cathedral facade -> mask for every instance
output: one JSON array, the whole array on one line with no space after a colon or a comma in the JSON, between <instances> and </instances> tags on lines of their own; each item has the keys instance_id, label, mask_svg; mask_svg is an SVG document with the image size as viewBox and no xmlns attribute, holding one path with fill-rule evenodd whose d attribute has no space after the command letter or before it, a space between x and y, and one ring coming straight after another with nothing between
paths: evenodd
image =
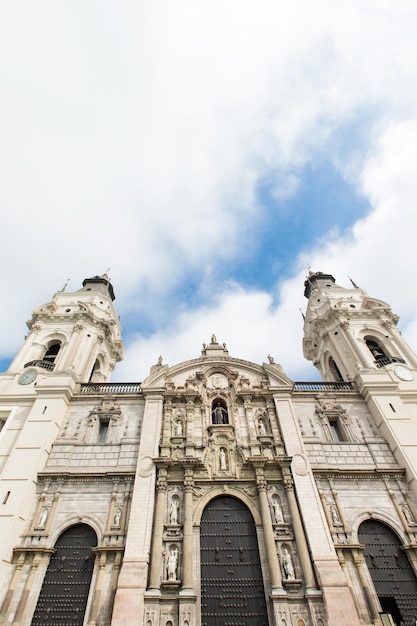
<instances>
[{"instance_id":1,"label":"cathedral facade","mask_svg":"<svg viewBox=\"0 0 417 626\"><path fill-rule=\"evenodd\" d=\"M389 305L374 298L355 285L348 289L338 286L331 274L310 273L305 284L304 355L317 366L323 382L293 382L271 356L261 365L237 358L213 335L195 359L171 366L158 362L142 383L109 383L114 364L123 358L123 346L112 286L106 275L87 278L78 292L60 292L33 312L25 342L8 370L0 378L0 623L13 626L262 626L413 626L417 612L417 357L402 338Z\"/></svg>"}]
</instances>

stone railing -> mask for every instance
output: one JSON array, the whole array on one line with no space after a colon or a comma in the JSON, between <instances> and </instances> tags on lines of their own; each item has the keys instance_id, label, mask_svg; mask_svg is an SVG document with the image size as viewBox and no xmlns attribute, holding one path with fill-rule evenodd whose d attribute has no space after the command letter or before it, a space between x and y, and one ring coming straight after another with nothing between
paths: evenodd
<instances>
[{"instance_id":1,"label":"stone railing","mask_svg":"<svg viewBox=\"0 0 417 626\"><path fill-rule=\"evenodd\" d=\"M375 364L377 368L381 368L386 366L392 363L401 363L403 364L407 362L403 359L399 357L383 357L376 360L375 359Z\"/></svg>"},{"instance_id":2,"label":"stone railing","mask_svg":"<svg viewBox=\"0 0 417 626\"><path fill-rule=\"evenodd\" d=\"M39 367L49 371L53 371L54 369L54 363L50 361L44 360L34 360L29 362L24 365L24 368L31 367Z\"/></svg>"},{"instance_id":3,"label":"stone railing","mask_svg":"<svg viewBox=\"0 0 417 626\"><path fill-rule=\"evenodd\" d=\"M351 382L294 382L294 391L303 391L307 392L316 391L352 391L353 387Z\"/></svg>"},{"instance_id":4,"label":"stone railing","mask_svg":"<svg viewBox=\"0 0 417 626\"><path fill-rule=\"evenodd\" d=\"M138 383L93 383L81 384L81 388L80 393L85 395L102 394L113 394L142 393L141 383L137 382Z\"/></svg>"}]
</instances>

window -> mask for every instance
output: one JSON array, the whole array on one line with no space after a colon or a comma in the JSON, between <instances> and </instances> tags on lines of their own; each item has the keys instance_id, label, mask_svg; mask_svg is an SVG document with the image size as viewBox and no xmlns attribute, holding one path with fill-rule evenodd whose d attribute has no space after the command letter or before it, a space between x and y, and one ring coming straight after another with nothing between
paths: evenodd
<instances>
[{"instance_id":1,"label":"window","mask_svg":"<svg viewBox=\"0 0 417 626\"><path fill-rule=\"evenodd\" d=\"M100 363L98 359L96 360L90 375L89 382L95 382L95 376L96 372L99 372L100 367Z\"/></svg>"},{"instance_id":2,"label":"window","mask_svg":"<svg viewBox=\"0 0 417 626\"><path fill-rule=\"evenodd\" d=\"M384 351L381 347L377 341L369 337L365 337L365 342L368 348L377 362L388 358Z\"/></svg>"},{"instance_id":3,"label":"window","mask_svg":"<svg viewBox=\"0 0 417 626\"><path fill-rule=\"evenodd\" d=\"M59 342L53 342L49 347L46 352L43 358L43 360L49 362L49 363L54 364L61 347L61 343Z\"/></svg>"},{"instance_id":4,"label":"window","mask_svg":"<svg viewBox=\"0 0 417 626\"><path fill-rule=\"evenodd\" d=\"M109 426L109 420L101 419L100 418L99 424L99 428L98 443L104 443L106 442Z\"/></svg>"},{"instance_id":5,"label":"window","mask_svg":"<svg viewBox=\"0 0 417 626\"><path fill-rule=\"evenodd\" d=\"M333 440L337 442L343 441L345 440L342 433L341 429L337 420L329 420L330 431L332 436Z\"/></svg>"},{"instance_id":6,"label":"window","mask_svg":"<svg viewBox=\"0 0 417 626\"><path fill-rule=\"evenodd\" d=\"M343 382L343 378L339 369L332 357L329 357L329 372L331 373L333 381L336 382Z\"/></svg>"}]
</instances>

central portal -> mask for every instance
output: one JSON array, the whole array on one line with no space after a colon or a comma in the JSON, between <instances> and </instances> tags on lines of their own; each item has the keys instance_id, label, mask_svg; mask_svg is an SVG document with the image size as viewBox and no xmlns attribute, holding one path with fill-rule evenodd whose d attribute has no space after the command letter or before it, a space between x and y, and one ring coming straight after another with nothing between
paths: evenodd
<instances>
[{"instance_id":1,"label":"central portal","mask_svg":"<svg viewBox=\"0 0 417 626\"><path fill-rule=\"evenodd\" d=\"M268 626L268 622L264 588L255 526L253 518L247 507L240 501L232 497L223 496L213 499L205 508L201 521L200 532L201 560L201 626Z\"/></svg>"}]
</instances>

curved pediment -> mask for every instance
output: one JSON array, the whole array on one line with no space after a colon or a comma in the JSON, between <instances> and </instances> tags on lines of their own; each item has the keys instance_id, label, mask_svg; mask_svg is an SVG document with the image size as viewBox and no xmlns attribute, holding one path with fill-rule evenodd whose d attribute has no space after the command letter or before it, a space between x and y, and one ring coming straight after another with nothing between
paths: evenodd
<instances>
[{"instance_id":1,"label":"curved pediment","mask_svg":"<svg viewBox=\"0 0 417 626\"><path fill-rule=\"evenodd\" d=\"M236 393L261 393L276 387L293 387L293 381L287 377L280 365L273 362L260 365L244 360L228 357L220 357L216 356L202 357L186 361L173 366L159 364L152 367L150 374L142 383L142 388L144 392L156 389L180 393L201 393L203 389L209 394L216 392L220 394L228 389L232 388Z\"/></svg>"}]
</instances>

